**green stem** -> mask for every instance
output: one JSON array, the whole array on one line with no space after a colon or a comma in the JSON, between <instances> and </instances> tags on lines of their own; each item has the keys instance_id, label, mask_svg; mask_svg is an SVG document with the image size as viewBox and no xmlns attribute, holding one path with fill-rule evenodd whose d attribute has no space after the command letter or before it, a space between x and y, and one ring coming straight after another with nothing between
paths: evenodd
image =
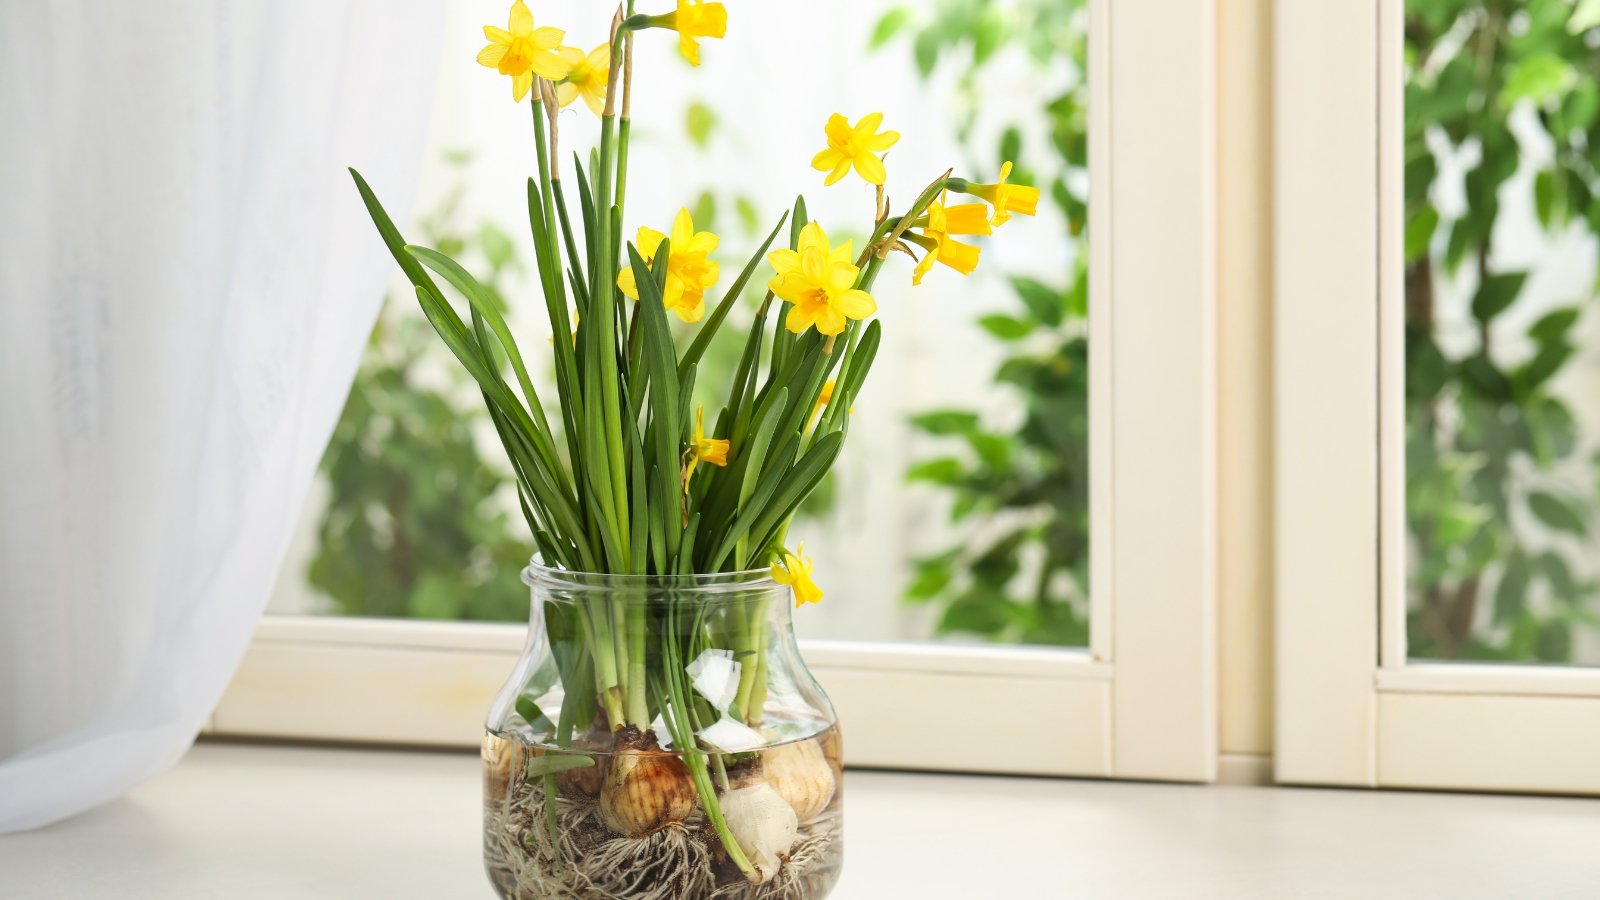
<instances>
[{"instance_id":1,"label":"green stem","mask_svg":"<svg viewBox=\"0 0 1600 900\"><path fill-rule=\"evenodd\" d=\"M669 596L667 613L669 624L663 634L664 671L662 675L670 698L669 714L665 716L676 749L681 753L709 821L721 841L728 857L752 883L758 878L757 873L729 829L719 803L706 760L707 753L698 748L688 710L689 688L678 641L688 638L688 633L678 627L681 617L678 598Z\"/></svg>"},{"instance_id":2,"label":"green stem","mask_svg":"<svg viewBox=\"0 0 1600 900\"><path fill-rule=\"evenodd\" d=\"M609 612L605 604L584 604L586 633L585 637L595 661L596 688L599 701L606 711L610 730L615 731L622 727L626 719L625 713L620 701L620 680L617 660L612 639L613 630L609 621Z\"/></svg>"},{"instance_id":3,"label":"green stem","mask_svg":"<svg viewBox=\"0 0 1600 900\"><path fill-rule=\"evenodd\" d=\"M628 635L629 639L628 676L626 689L627 713L630 723L642 729L648 729L650 724L648 708L646 665L647 658L646 634L648 619L648 611L642 598L631 601L628 611Z\"/></svg>"},{"instance_id":4,"label":"green stem","mask_svg":"<svg viewBox=\"0 0 1600 900\"><path fill-rule=\"evenodd\" d=\"M762 659L765 641L765 624L767 599L762 599L754 602L751 616L743 613L744 603L736 604L741 610L741 620L738 624L739 654L742 658L739 685L736 695L735 704L740 716L747 724L754 725L760 722L760 710L752 705L753 695Z\"/></svg>"}]
</instances>

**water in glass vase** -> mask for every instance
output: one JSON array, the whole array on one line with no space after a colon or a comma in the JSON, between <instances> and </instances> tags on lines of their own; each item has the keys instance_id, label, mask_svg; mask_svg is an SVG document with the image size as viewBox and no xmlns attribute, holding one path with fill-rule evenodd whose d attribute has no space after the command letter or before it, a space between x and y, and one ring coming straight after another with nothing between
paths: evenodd
<instances>
[{"instance_id":1,"label":"water in glass vase","mask_svg":"<svg viewBox=\"0 0 1600 900\"><path fill-rule=\"evenodd\" d=\"M486 861L492 883L502 897L529 900L556 898L623 900L691 900L695 898L821 900L838 879L842 858L842 775L839 733L833 724L815 731L798 722L772 730L778 734L812 733L740 753L697 751L691 756L661 747L671 742L667 734L626 727L613 732L596 726L564 748L547 746L516 730L486 733L483 744ZM740 869L725 845L725 835L734 841L753 874ZM696 784L696 771L705 775L715 804L704 804Z\"/></svg>"}]
</instances>

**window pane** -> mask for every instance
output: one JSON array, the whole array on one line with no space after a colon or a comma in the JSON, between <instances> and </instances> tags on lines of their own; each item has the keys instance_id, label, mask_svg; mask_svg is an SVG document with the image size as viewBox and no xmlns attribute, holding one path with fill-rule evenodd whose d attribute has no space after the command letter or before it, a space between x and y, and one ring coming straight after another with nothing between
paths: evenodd
<instances>
[{"instance_id":1,"label":"window pane","mask_svg":"<svg viewBox=\"0 0 1600 900\"><path fill-rule=\"evenodd\" d=\"M940 265L913 291L910 260L893 255L875 290L886 337L867 388L855 404L845 455L788 533L814 557L826 600L797 614L800 631L815 637L983 640L1069 645L1086 644L1088 564L1086 198L1086 11L1081 0L952 1L935 5L821 0L799 15L786 5L742 4L732 13L727 40L703 44L704 66L692 70L676 57L676 42L651 31L641 35L625 236L642 224L666 231L680 205L690 208L697 227L720 234L724 285L801 190L812 219L861 246L876 203L872 188L853 176L830 188L810 166L829 114L881 112L902 138L887 155L889 199L900 207L947 167L992 182L1004 159L1017 162L1010 179L1042 188L1037 218L1014 217L995 239L978 237L982 263L970 277ZM524 619L528 597L516 575L531 549L495 434L468 379L457 371L402 282L397 284L376 328L273 602L274 611L453 619ZM504 79L475 65L482 5L454 4L424 174L407 238L452 252L504 297L525 353L543 359L549 329L533 279L522 187L533 161L527 111L512 108ZM566 26L570 42L598 44L606 18L587 2L545 2L540 19ZM726 332L699 369L698 385L726 385L737 362L740 337ZM562 115L562 147L587 154L595 119L579 102ZM725 332L748 324L768 275L763 265Z\"/></svg>"},{"instance_id":2,"label":"window pane","mask_svg":"<svg viewBox=\"0 0 1600 900\"><path fill-rule=\"evenodd\" d=\"M1407 515L1410 542L1408 650L1413 657L1600 664L1600 310L1596 310L1597 151L1600 146L1600 16L1592 3L1407 0L1405 36Z\"/></svg>"}]
</instances>

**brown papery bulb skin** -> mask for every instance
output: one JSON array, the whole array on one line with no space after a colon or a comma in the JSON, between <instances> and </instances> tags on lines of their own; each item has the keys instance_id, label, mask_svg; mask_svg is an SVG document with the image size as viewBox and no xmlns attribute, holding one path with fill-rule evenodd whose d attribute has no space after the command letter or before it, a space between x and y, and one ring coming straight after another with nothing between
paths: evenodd
<instances>
[{"instance_id":1,"label":"brown papery bulb skin","mask_svg":"<svg viewBox=\"0 0 1600 900\"><path fill-rule=\"evenodd\" d=\"M486 732L481 744L481 757L485 764L485 799L497 803L505 797L513 780L520 780L523 763L523 756L519 744Z\"/></svg>"},{"instance_id":2,"label":"brown papery bulb skin","mask_svg":"<svg viewBox=\"0 0 1600 900\"><path fill-rule=\"evenodd\" d=\"M576 800L592 801L600 796L609 767L609 759L605 752L611 748L608 734L604 740L590 737L580 738L573 742L574 747L594 754L595 765L562 770L555 776L557 787L563 795Z\"/></svg>"},{"instance_id":3,"label":"brown papery bulb skin","mask_svg":"<svg viewBox=\"0 0 1600 900\"><path fill-rule=\"evenodd\" d=\"M603 821L612 832L625 837L642 837L672 823L685 820L695 808L696 794L688 769L676 756L659 750L653 734L628 726L616 733L617 752L605 777L600 794L600 810Z\"/></svg>"},{"instance_id":4,"label":"brown papery bulb skin","mask_svg":"<svg viewBox=\"0 0 1600 900\"><path fill-rule=\"evenodd\" d=\"M817 740L808 739L778 745L759 752L766 782L791 805L800 823L814 818L824 810L834 795L836 784L835 774Z\"/></svg>"}]
</instances>

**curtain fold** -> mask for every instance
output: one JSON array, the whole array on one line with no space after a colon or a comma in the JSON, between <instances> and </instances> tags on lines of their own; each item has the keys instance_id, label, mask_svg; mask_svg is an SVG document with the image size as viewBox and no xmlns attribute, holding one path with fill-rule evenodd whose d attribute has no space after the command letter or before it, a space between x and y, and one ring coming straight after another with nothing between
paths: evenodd
<instances>
[{"instance_id":1,"label":"curtain fold","mask_svg":"<svg viewBox=\"0 0 1600 900\"><path fill-rule=\"evenodd\" d=\"M0 300L0 832L35 827L102 803L177 761L221 696L262 612L317 463L344 400L391 266L344 168L357 166L401 215L416 181L437 64L443 5L419 1L382 3L54 0L0 5Z\"/></svg>"}]
</instances>

